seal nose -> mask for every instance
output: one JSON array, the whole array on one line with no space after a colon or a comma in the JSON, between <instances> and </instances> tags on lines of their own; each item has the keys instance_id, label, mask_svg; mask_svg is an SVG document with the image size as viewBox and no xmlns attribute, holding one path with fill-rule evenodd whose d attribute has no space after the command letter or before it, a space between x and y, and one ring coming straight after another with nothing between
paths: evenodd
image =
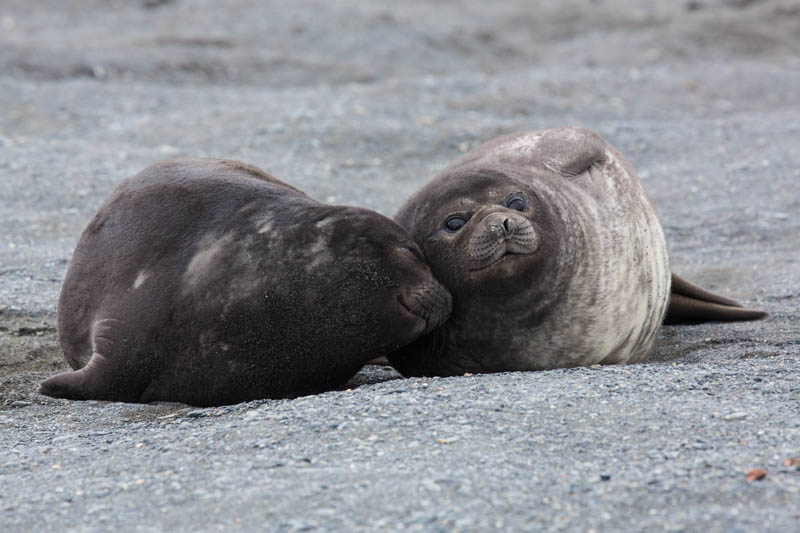
<instances>
[{"instance_id":1,"label":"seal nose","mask_svg":"<svg viewBox=\"0 0 800 533\"><path fill-rule=\"evenodd\" d=\"M499 236L506 237L514 231L517 225L512 218L503 213L492 213L485 218L486 227L492 232Z\"/></svg>"},{"instance_id":2,"label":"seal nose","mask_svg":"<svg viewBox=\"0 0 800 533\"><path fill-rule=\"evenodd\" d=\"M476 263L473 270L479 270L497 261L507 254L531 254L538 248L539 239L534 228L529 220L519 213L511 212L492 212L486 216L476 228L469 242L469 253Z\"/></svg>"}]
</instances>

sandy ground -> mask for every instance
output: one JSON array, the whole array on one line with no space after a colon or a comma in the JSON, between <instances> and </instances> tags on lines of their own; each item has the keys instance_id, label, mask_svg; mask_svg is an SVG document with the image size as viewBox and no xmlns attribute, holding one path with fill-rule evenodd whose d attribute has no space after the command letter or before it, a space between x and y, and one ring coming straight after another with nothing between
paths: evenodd
<instances>
[{"instance_id":1,"label":"sandy ground","mask_svg":"<svg viewBox=\"0 0 800 533\"><path fill-rule=\"evenodd\" d=\"M800 473L782 461L800 455L800 383L800 221L800 6L795 2L732 0L646 3L633 0L514 2L488 7L485 2L296 2L289 4L197 1L79 2L5 0L0 7L0 525L5 530L313 529L458 530L506 529L787 530L797 526ZM631 161L657 206L668 238L674 271L711 289L771 312L764 322L665 328L653 361L645 365L405 381L388 369L367 367L346 390L285 402L257 402L207 411L169 404L143 406L50 400L35 393L39 380L65 368L55 336L57 294L77 236L114 184L158 159L184 155L227 156L256 164L323 201L364 206L391 215L408 195L457 155L500 133L579 124L599 131ZM764 480L748 483L744 473L757 466L770 472Z\"/></svg>"}]
</instances>

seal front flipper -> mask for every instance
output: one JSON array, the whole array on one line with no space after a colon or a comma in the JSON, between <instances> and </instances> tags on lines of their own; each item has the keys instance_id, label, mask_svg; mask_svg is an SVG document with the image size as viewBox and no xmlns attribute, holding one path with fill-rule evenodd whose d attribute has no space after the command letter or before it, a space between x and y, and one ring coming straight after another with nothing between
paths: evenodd
<instances>
[{"instance_id":1,"label":"seal front flipper","mask_svg":"<svg viewBox=\"0 0 800 533\"><path fill-rule=\"evenodd\" d=\"M582 174L594 164L607 158L609 145L595 132L579 127L566 127L541 131L509 134L487 142L453 162L443 173L452 173L469 168L494 168L498 165L520 169L528 174L551 173L567 178L573 178Z\"/></svg>"},{"instance_id":2,"label":"seal front flipper","mask_svg":"<svg viewBox=\"0 0 800 533\"><path fill-rule=\"evenodd\" d=\"M120 373L111 360L95 352L86 366L78 370L61 373L47 379L40 384L39 393L51 397L75 400L105 400L131 402L138 402L144 389L144 384L135 375L124 372Z\"/></svg>"},{"instance_id":3,"label":"seal front flipper","mask_svg":"<svg viewBox=\"0 0 800 533\"><path fill-rule=\"evenodd\" d=\"M572 178L582 174L594 164L606 158L606 143L597 133L580 127L565 127L533 133L518 134L506 148L498 152L497 157L501 160L508 159L513 160L516 165L524 165L555 173L568 178Z\"/></svg>"},{"instance_id":4,"label":"seal front flipper","mask_svg":"<svg viewBox=\"0 0 800 533\"><path fill-rule=\"evenodd\" d=\"M744 308L741 304L735 301L708 291L687 281L673 273L671 279L671 292L664 324L688 324L715 321L738 321L755 320L763 318L768 315L764 310Z\"/></svg>"},{"instance_id":5,"label":"seal front flipper","mask_svg":"<svg viewBox=\"0 0 800 533\"><path fill-rule=\"evenodd\" d=\"M566 177L574 177L580 175L595 163L604 159L606 154L606 143L596 132L579 127L564 127L545 131L536 144L535 152L538 154L535 160L540 162L549 170Z\"/></svg>"}]
</instances>

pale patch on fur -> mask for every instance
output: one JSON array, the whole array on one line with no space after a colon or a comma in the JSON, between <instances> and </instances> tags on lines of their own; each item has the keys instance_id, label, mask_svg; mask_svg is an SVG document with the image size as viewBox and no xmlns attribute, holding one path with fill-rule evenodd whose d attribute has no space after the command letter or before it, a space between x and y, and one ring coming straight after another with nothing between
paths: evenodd
<instances>
[{"instance_id":1,"label":"pale patch on fur","mask_svg":"<svg viewBox=\"0 0 800 533\"><path fill-rule=\"evenodd\" d=\"M271 218L266 218L261 221L256 222L257 228L257 234L263 234L272 232L274 226L273 222Z\"/></svg>"},{"instance_id":2,"label":"pale patch on fur","mask_svg":"<svg viewBox=\"0 0 800 533\"><path fill-rule=\"evenodd\" d=\"M524 134L502 146L501 154L512 155L515 160L518 160L519 156L523 155L527 152L533 152L538 144L543 135L539 134Z\"/></svg>"},{"instance_id":3,"label":"pale patch on fur","mask_svg":"<svg viewBox=\"0 0 800 533\"><path fill-rule=\"evenodd\" d=\"M535 162L536 148L543 135L539 134L525 134L518 137L488 151L476 162L485 161L491 164L494 162L501 162L513 165L526 164L531 164Z\"/></svg>"},{"instance_id":4,"label":"pale patch on fur","mask_svg":"<svg viewBox=\"0 0 800 533\"><path fill-rule=\"evenodd\" d=\"M304 269L307 272L311 272L319 269L322 264L331 262L333 258L329 248L330 242L326 235L322 235L317 238L312 245L308 248L307 253L311 260L305 264Z\"/></svg>"},{"instance_id":5,"label":"pale patch on fur","mask_svg":"<svg viewBox=\"0 0 800 533\"><path fill-rule=\"evenodd\" d=\"M217 256L224 250L230 242L230 236L223 237L209 242L210 239L203 239L199 249L189 262L186 270L183 276L183 283L189 286L194 286L200 283L212 268L216 261Z\"/></svg>"},{"instance_id":6,"label":"pale patch on fur","mask_svg":"<svg viewBox=\"0 0 800 533\"><path fill-rule=\"evenodd\" d=\"M469 198L463 198L459 199L459 205L462 207L468 208L472 206L477 204L477 202L476 201Z\"/></svg>"},{"instance_id":7,"label":"pale patch on fur","mask_svg":"<svg viewBox=\"0 0 800 533\"><path fill-rule=\"evenodd\" d=\"M329 217L322 219L316 223L315 224L315 228L320 229L324 228L332 224L335 220L333 217Z\"/></svg>"},{"instance_id":8,"label":"pale patch on fur","mask_svg":"<svg viewBox=\"0 0 800 533\"><path fill-rule=\"evenodd\" d=\"M137 276L133 284L133 289L138 289L147 279L151 274L143 269L139 271Z\"/></svg>"},{"instance_id":9,"label":"pale patch on fur","mask_svg":"<svg viewBox=\"0 0 800 533\"><path fill-rule=\"evenodd\" d=\"M330 241L328 228L337 220L335 217L327 217L315 223L315 228L321 231L315 240L303 253L309 259L305 264L303 268L307 273L319 270L323 264L333 262L333 256L330 251Z\"/></svg>"},{"instance_id":10,"label":"pale patch on fur","mask_svg":"<svg viewBox=\"0 0 800 533\"><path fill-rule=\"evenodd\" d=\"M315 241L309 248L309 253L315 256L319 254L326 253L328 249L329 240L324 236L319 236Z\"/></svg>"},{"instance_id":11,"label":"pale patch on fur","mask_svg":"<svg viewBox=\"0 0 800 533\"><path fill-rule=\"evenodd\" d=\"M206 292L206 298L213 295L213 305L217 306L220 313L225 312L238 302L252 299L253 295L263 290L264 281L260 270L265 258L258 251L264 249L258 245L259 237L251 234L242 234L234 230L218 238L207 237L203 240L188 265L183 277L183 294L198 290ZM215 292L207 292L204 286L212 279L219 290ZM220 283L224 284L225 290L220 289Z\"/></svg>"}]
</instances>

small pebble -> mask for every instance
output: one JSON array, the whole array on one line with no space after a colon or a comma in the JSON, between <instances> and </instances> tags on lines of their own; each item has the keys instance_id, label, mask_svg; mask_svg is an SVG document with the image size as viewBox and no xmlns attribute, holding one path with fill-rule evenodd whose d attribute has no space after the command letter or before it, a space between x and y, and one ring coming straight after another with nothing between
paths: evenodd
<instances>
[{"instance_id":1,"label":"small pebble","mask_svg":"<svg viewBox=\"0 0 800 533\"><path fill-rule=\"evenodd\" d=\"M767 471L763 469L752 469L747 472L745 477L748 482L758 481L764 479L767 475Z\"/></svg>"},{"instance_id":2,"label":"small pebble","mask_svg":"<svg viewBox=\"0 0 800 533\"><path fill-rule=\"evenodd\" d=\"M724 419L730 421L743 419L747 417L747 413L743 412L735 412L725 416Z\"/></svg>"}]
</instances>

